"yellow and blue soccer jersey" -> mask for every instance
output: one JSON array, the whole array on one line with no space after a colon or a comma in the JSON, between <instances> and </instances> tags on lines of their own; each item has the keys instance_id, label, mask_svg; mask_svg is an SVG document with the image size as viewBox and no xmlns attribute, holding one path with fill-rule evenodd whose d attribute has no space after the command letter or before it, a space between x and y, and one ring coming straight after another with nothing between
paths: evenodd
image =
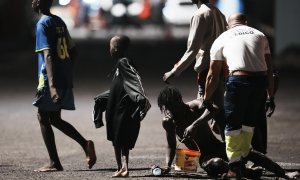
<instances>
[{"instance_id":1,"label":"yellow and blue soccer jersey","mask_svg":"<svg viewBox=\"0 0 300 180\"><path fill-rule=\"evenodd\" d=\"M49 50L51 54L53 63L53 71L54 84L56 88L62 89L73 88L72 77L72 64L70 56L70 50L75 46L70 36L66 26L64 22L58 16L52 15L48 16L44 15L38 22L36 26L36 51L38 55L38 71L39 83L38 88L39 90L45 87L48 87L48 79L46 69L45 61L43 53L43 50Z\"/></svg>"}]
</instances>

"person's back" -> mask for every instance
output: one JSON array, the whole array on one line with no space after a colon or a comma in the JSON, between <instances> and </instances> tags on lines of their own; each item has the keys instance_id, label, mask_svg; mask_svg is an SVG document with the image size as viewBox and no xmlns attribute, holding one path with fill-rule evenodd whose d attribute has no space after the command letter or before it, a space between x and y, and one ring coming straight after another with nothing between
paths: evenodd
<instances>
[{"instance_id":1,"label":"person's back","mask_svg":"<svg viewBox=\"0 0 300 180\"><path fill-rule=\"evenodd\" d=\"M238 25L228 30L224 35L228 37L224 46L223 53L227 60L228 65L231 71L237 70L254 71L266 71L267 69L265 58L265 53L271 51L268 49L268 42L264 34L257 30L251 27L244 25Z\"/></svg>"},{"instance_id":2,"label":"person's back","mask_svg":"<svg viewBox=\"0 0 300 180\"><path fill-rule=\"evenodd\" d=\"M258 117L262 102L264 100L266 89L269 96L273 98L273 86L272 65L270 56L270 52L267 40L263 34L253 28L246 26L247 22L246 17L240 13L236 13L229 16L228 23L229 30L220 35L213 44L211 50L211 60L209 73L207 77L204 101L209 102L215 89L216 83L219 79L218 77L222 70L223 63L226 62L230 73L226 81L226 92L224 100L225 118L225 133L226 151L229 161L230 169L226 176L231 177L240 178L245 175L243 171L245 164L244 159L249 153L251 149L251 142L255 125L255 121Z\"/></svg>"},{"instance_id":3,"label":"person's back","mask_svg":"<svg viewBox=\"0 0 300 180\"><path fill-rule=\"evenodd\" d=\"M226 27L227 23L225 17L220 11L220 10L213 5L209 3L205 4L202 4L199 9L195 12L194 16L199 16L200 20L203 19L202 24L199 24L199 30L202 31L203 38L201 42L199 42L200 46L200 48L196 58L195 71L200 72L203 70L208 69L210 61L210 49L212 44L216 38L226 30ZM191 41L190 38L189 41Z\"/></svg>"},{"instance_id":4,"label":"person's back","mask_svg":"<svg viewBox=\"0 0 300 180\"><path fill-rule=\"evenodd\" d=\"M194 68L198 76L197 80L198 88L197 98L203 97L204 93L206 76L209 68L210 58L210 49L213 42L220 34L226 30L227 23L225 17L213 4L209 3L209 0L192 0L193 4L197 5L198 8L195 12L190 22L190 29L188 38L187 43L187 48L180 60L176 63L172 69L164 74L163 79L164 82L168 83L169 79L175 76L178 76L185 70L195 61ZM215 104L222 108L222 99L220 95L216 93L216 100ZM220 91L222 91L221 88L224 85L220 83Z\"/></svg>"},{"instance_id":5,"label":"person's back","mask_svg":"<svg viewBox=\"0 0 300 180\"><path fill-rule=\"evenodd\" d=\"M54 73L53 82L56 87L60 89L71 88L73 87L72 76L72 61L70 55L70 49L75 46L70 36L67 28L65 24L62 19L55 15L43 15L37 24L37 32L44 31L47 36L47 40L42 33L37 33L36 52L41 52L44 48L48 47L53 50L52 52ZM43 57L43 53L38 53L38 57L40 68L45 63ZM46 71L40 71L43 73L43 77L47 80L47 76ZM40 88L43 86L47 86L48 82L44 82L44 84L40 84L39 87Z\"/></svg>"}]
</instances>

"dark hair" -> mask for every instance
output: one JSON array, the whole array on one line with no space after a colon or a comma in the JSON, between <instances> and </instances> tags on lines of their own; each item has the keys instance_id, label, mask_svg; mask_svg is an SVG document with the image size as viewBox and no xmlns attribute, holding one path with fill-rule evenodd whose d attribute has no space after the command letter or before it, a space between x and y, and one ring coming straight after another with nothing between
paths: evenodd
<instances>
[{"instance_id":1,"label":"dark hair","mask_svg":"<svg viewBox=\"0 0 300 180\"><path fill-rule=\"evenodd\" d=\"M128 36L122 35L120 36L119 37L119 41L118 41L120 46L124 51L127 50L130 44L130 38Z\"/></svg>"},{"instance_id":2,"label":"dark hair","mask_svg":"<svg viewBox=\"0 0 300 180\"><path fill-rule=\"evenodd\" d=\"M172 107L177 104L181 104L183 103L182 96L178 89L173 87L167 86L161 90L158 96L158 100L157 101L159 107L162 112L165 110L164 107L170 110L169 108Z\"/></svg>"},{"instance_id":3,"label":"dark hair","mask_svg":"<svg viewBox=\"0 0 300 180\"><path fill-rule=\"evenodd\" d=\"M209 2L209 0L201 0L202 3L205 4Z\"/></svg>"},{"instance_id":4,"label":"dark hair","mask_svg":"<svg viewBox=\"0 0 300 180\"><path fill-rule=\"evenodd\" d=\"M53 1L54 0L39 0L40 2L40 8L42 11L47 10L49 10L52 5Z\"/></svg>"},{"instance_id":5,"label":"dark hair","mask_svg":"<svg viewBox=\"0 0 300 180\"><path fill-rule=\"evenodd\" d=\"M245 14L241 14L240 17L240 21L245 24L247 20L247 18Z\"/></svg>"}]
</instances>

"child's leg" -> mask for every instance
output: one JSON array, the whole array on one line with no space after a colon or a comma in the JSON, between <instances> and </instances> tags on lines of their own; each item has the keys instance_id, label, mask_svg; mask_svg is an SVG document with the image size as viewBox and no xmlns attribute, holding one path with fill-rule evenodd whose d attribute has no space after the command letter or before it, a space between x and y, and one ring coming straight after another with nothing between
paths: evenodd
<instances>
[{"instance_id":1,"label":"child's leg","mask_svg":"<svg viewBox=\"0 0 300 180\"><path fill-rule=\"evenodd\" d=\"M74 128L71 124L67 122L62 119L61 118L61 111L57 112L51 112L50 115L50 123L55 127L71 138L73 139L80 144L84 150L87 144L87 140Z\"/></svg>"},{"instance_id":2,"label":"child's leg","mask_svg":"<svg viewBox=\"0 0 300 180\"><path fill-rule=\"evenodd\" d=\"M51 112L50 115L50 123L55 127L74 140L80 144L84 151L86 155L86 159L89 167L91 170L92 166L96 163L96 156L95 152L94 143L90 140L86 140L71 124L61 119L61 111L57 111L59 112Z\"/></svg>"},{"instance_id":3,"label":"child's leg","mask_svg":"<svg viewBox=\"0 0 300 180\"><path fill-rule=\"evenodd\" d=\"M122 154L123 164L122 169L123 173L122 171L122 176L125 177L129 176L128 164L129 160L129 149L127 148L122 148Z\"/></svg>"},{"instance_id":4,"label":"child's leg","mask_svg":"<svg viewBox=\"0 0 300 180\"><path fill-rule=\"evenodd\" d=\"M121 148L116 146L114 146L115 156L117 163L117 170L112 177L120 177L122 172L122 165L121 152Z\"/></svg>"},{"instance_id":5,"label":"child's leg","mask_svg":"<svg viewBox=\"0 0 300 180\"><path fill-rule=\"evenodd\" d=\"M44 112L39 110L38 113L38 118L40 125L42 134L47 150L49 154L50 160L50 164L44 167L42 167L34 171L43 172L58 171L62 171L63 169L58 156L55 141L54 134L49 120L50 118L49 112Z\"/></svg>"},{"instance_id":6,"label":"child's leg","mask_svg":"<svg viewBox=\"0 0 300 180\"><path fill-rule=\"evenodd\" d=\"M129 175L128 167L129 155L129 149L125 148L114 147L115 151L116 160L118 165L118 169L112 177L128 177Z\"/></svg>"}]
</instances>

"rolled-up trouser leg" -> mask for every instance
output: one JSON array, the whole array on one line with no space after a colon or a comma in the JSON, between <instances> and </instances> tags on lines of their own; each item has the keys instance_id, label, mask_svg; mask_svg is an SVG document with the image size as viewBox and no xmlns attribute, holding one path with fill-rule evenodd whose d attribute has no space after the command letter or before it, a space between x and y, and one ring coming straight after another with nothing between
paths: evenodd
<instances>
[{"instance_id":1,"label":"rolled-up trouser leg","mask_svg":"<svg viewBox=\"0 0 300 180\"><path fill-rule=\"evenodd\" d=\"M244 125L242 129L238 134L238 131L228 132L226 134L225 138L226 146L226 150L227 156L229 160L229 164L230 170L237 174L237 178L242 177L245 169L245 167L243 159L249 154L251 146L251 142L253 134L253 128L245 128Z\"/></svg>"},{"instance_id":2,"label":"rolled-up trouser leg","mask_svg":"<svg viewBox=\"0 0 300 180\"><path fill-rule=\"evenodd\" d=\"M253 127L243 126L242 127L242 133L241 131L242 139L243 139L242 142L241 146L242 150L242 157L245 158L249 153L251 149L251 145L253 134L254 129Z\"/></svg>"},{"instance_id":3,"label":"rolled-up trouser leg","mask_svg":"<svg viewBox=\"0 0 300 180\"><path fill-rule=\"evenodd\" d=\"M242 157L243 152L242 149L242 144L243 138L241 133L237 134L234 134L230 135L226 134L225 136L226 148L226 152L229 162L230 163L237 162L235 161L240 161Z\"/></svg>"},{"instance_id":4,"label":"rolled-up trouser leg","mask_svg":"<svg viewBox=\"0 0 300 180\"><path fill-rule=\"evenodd\" d=\"M234 172L236 176L237 179L240 179L242 176L242 155L243 153L242 148L242 144L243 138L240 130L236 130L233 132L226 132L225 136L226 148L226 152L229 162L229 167L230 171Z\"/></svg>"},{"instance_id":5,"label":"rolled-up trouser leg","mask_svg":"<svg viewBox=\"0 0 300 180\"><path fill-rule=\"evenodd\" d=\"M251 147L251 142L253 134L253 130L251 130L252 128L248 131L245 131L245 129L243 125L243 130L237 130L229 132L226 132L225 138L226 146L226 152L229 162L232 163L238 161L239 161L243 158L244 158L249 154Z\"/></svg>"}]
</instances>

